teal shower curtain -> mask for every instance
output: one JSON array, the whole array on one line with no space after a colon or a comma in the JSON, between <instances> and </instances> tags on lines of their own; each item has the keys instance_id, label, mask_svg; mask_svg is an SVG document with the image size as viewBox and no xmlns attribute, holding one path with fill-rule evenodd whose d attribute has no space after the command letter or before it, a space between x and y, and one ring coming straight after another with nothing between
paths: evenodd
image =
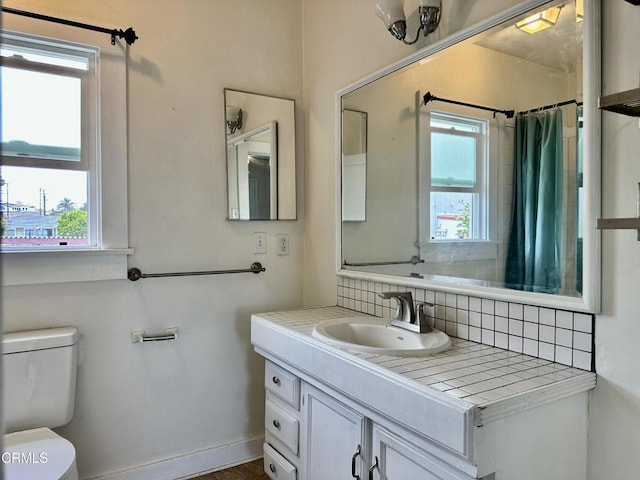
<instances>
[{"instance_id":1,"label":"teal shower curtain","mask_svg":"<svg viewBox=\"0 0 640 480\"><path fill-rule=\"evenodd\" d=\"M563 134L562 113L560 109L551 112L523 115L516 117L516 148L514 164L513 204L510 238L509 238L506 263L505 282L509 287L533 292L558 293L562 283L562 271L561 260L563 233L563 166L562 151Z\"/></svg>"}]
</instances>

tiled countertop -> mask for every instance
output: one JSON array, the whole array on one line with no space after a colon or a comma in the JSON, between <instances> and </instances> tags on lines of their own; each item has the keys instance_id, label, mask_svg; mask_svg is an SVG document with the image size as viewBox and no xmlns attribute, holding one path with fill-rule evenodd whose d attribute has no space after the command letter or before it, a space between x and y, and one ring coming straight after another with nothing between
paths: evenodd
<instances>
[{"instance_id":1,"label":"tiled countertop","mask_svg":"<svg viewBox=\"0 0 640 480\"><path fill-rule=\"evenodd\" d=\"M526 394L533 395L547 394L551 391L568 392L587 390L594 387L596 379L595 373L566 366L526 355L452 337L452 347L448 351L426 357L392 357L352 351L345 351L352 357L365 363L396 374L406 379L476 407L483 409L500 402L518 399ZM255 316L271 323L275 326L296 334L324 348L333 348L312 337L313 327L321 321L348 316L364 315L341 307L324 307L289 311L264 313Z\"/></svg>"}]
</instances>

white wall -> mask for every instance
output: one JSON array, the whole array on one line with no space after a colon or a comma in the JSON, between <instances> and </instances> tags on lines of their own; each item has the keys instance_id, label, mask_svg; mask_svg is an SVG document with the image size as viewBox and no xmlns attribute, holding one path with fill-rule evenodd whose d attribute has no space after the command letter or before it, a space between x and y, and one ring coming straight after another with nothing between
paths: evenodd
<instances>
[{"instance_id":1,"label":"white wall","mask_svg":"<svg viewBox=\"0 0 640 480\"><path fill-rule=\"evenodd\" d=\"M224 87L296 99L299 181L303 176L301 2L297 0L236 0L232 2L148 0L73 1L7 0L3 5L110 27L126 28L132 25L140 38L130 47L128 104L129 112L129 239L135 253L128 262L146 272L160 272L247 268L258 260L268 269L264 274L254 274L113 281L13 287L3 289L2 313L5 331L61 325L78 325L82 336L82 363L79 370L76 415L68 426L59 430L75 444L82 479L255 438L263 435L263 362L250 346L250 313L296 307L302 304L302 220L285 222L226 222L224 96ZM131 331L178 326L179 340L134 346L130 341ZM267 255L253 255L253 231L267 232ZM289 233L290 256L275 255L276 235ZM222 449L219 457L207 456L209 464L239 461ZM141 472L132 478L145 478Z\"/></svg>"},{"instance_id":2,"label":"white wall","mask_svg":"<svg viewBox=\"0 0 640 480\"><path fill-rule=\"evenodd\" d=\"M304 82L306 131L305 242L305 304L310 305L334 304L336 299L335 205L337 182L336 177L334 96L335 92L390 63L399 60L424 45L424 40L415 47L404 46L390 36L373 13L373 2L365 0L315 2L304 0L305 38ZM591 398L589 480L637 478L640 471L640 431L637 427L640 421L640 317L640 300L637 293L640 252L635 231L603 232L603 313L596 318L596 361L598 385ZM636 191L640 176L638 119L603 113L603 217L636 217ZM627 90L638 87L640 63L637 47L640 43L640 9L622 0L603 0L603 70L604 94ZM474 23L518 2L514 1L444 0L445 12L441 29L443 34ZM455 19L446 15L447 10L456 11Z\"/></svg>"},{"instance_id":3,"label":"white wall","mask_svg":"<svg viewBox=\"0 0 640 480\"><path fill-rule=\"evenodd\" d=\"M637 427L640 423L640 306L638 291L638 273L640 269L640 247L636 231L605 231L602 235L602 268L603 281L602 314L596 317L595 345L598 386L592 396L590 431L590 480L639 478L640 473L640 431ZM636 204L637 185L640 180L640 163L637 158L640 147L640 126L638 119L605 112L603 116L603 169L603 217L637 217ZM637 88L639 83L640 59L637 48L640 43L640 8L623 1L604 0L603 5L603 93L608 94Z\"/></svg>"}]
</instances>

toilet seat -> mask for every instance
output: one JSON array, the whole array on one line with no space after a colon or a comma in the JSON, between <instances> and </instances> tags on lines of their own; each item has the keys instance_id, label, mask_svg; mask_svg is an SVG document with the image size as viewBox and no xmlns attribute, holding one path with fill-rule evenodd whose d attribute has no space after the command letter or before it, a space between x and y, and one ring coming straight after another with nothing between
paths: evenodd
<instances>
[{"instance_id":1,"label":"toilet seat","mask_svg":"<svg viewBox=\"0 0 640 480\"><path fill-rule=\"evenodd\" d=\"M4 438L4 451L2 455L2 463L5 470L5 480L28 480L32 479L51 480L77 480L77 470L75 460L75 448L70 442L47 428L39 428L6 434Z\"/></svg>"}]
</instances>

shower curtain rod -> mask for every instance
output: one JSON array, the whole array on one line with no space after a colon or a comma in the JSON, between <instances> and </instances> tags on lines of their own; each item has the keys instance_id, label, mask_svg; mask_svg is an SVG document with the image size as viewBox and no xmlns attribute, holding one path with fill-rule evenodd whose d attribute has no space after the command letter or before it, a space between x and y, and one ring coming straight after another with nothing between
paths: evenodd
<instances>
[{"instance_id":1,"label":"shower curtain rod","mask_svg":"<svg viewBox=\"0 0 640 480\"><path fill-rule=\"evenodd\" d=\"M443 98L437 97L431 94L431 92L427 92L423 97L424 102L425 106L429 101L439 101L458 105L465 106L492 112L494 113L494 119L496 113L504 114L508 118L514 118L515 110L500 110L489 107L482 106Z\"/></svg>"},{"instance_id":2,"label":"shower curtain rod","mask_svg":"<svg viewBox=\"0 0 640 480\"><path fill-rule=\"evenodd\" d=\"M425 106L429 101L438 101L470 107L489 111L494 113L494 118L496 113L502 113L508 118L514 118L515 110L500 110L492 108L454 100L437 97L431 94L431 92L427 92L423 98ZM522 115L547 110L572 104L576 104L578 106L582 106L584 102L579 102L575 99L547 105L524 111L518 112L519 115Z\"/></svg>"},{"instance_id":3,"label":"shower curtain rod","mask_svg":"<svg viewBox=\"0 0 640 480\"><path fill-rule=\"evenodd\" d=\"M2 12L8 13L51 22L89 30L110 34L111 36L111 45L115 44L115 37L124 38L128 45L131 45L139 38L131 26L124 31L121 29L110 29L93 25L78 22L59 18L35 13L6 7L2 7Z\"/></svg>"},{"instance_id":4,"label":"shower curtain rod","mask_svg":"<svg viewBox=\"0 0 640 480\"><path fill-rule=\"evenodd\" d=\"M569 100L553 104L551 104L536 108L524 111L518 112L519 115L522 115L547 110L572 104L576 104L578 106L582 106L584 102L579 102L575 99Z\"/></svg>"}]
</instances>

